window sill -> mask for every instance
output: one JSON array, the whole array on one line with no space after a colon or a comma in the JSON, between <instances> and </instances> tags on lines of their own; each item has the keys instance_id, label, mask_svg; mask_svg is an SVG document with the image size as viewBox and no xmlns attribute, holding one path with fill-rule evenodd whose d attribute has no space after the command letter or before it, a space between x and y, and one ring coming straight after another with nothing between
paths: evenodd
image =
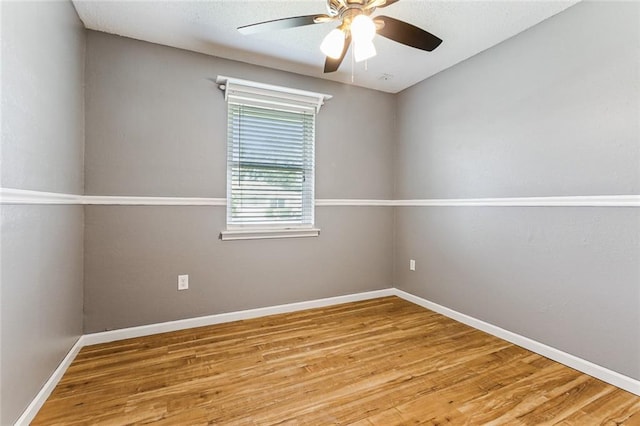
<instances>
[{"instance_id":1,"label":"window sill","mask_svg":"<svg viewBox=\"0 0 640 426\"><path fill-rule=\"evenodd\" d=\"M243 240L264 239L287 238L292 238L315 237L319 236L320 229L316 228L293 228L289 229L237 229L220 231L220 240Z\"/></svg>"}]
</instances>

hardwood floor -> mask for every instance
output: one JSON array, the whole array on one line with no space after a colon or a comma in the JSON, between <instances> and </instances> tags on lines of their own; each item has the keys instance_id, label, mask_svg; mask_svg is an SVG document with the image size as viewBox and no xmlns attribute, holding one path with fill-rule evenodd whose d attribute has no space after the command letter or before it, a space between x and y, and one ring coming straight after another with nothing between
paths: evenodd
<instances>
[{"instance_id":1,"label":"hardwood floor","mask_svg":"<svg viewBox=\"0 0 640 426\"><path fill-rule=\"evenodd\" d=\"M377 299L114 342L83 348L34 420L33 425L103 424L116 425L131 424L186 425L215 424L328 424L391 425L395 424L542 425L640 425L640 401L639 397L499 339L395 297Z\"/></svg>"}]
</instances>

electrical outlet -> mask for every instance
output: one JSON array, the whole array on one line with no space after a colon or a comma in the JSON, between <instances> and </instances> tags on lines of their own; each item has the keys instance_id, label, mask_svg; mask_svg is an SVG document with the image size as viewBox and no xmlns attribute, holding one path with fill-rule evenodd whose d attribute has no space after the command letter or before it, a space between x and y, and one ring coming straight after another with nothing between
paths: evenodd
<instances>
[{"instance_id":1,"label":"electrical outlet","mask_svg":"<svg viewBox=\"0 0 640 426\"><path fill-rule=\"evenodd\" d=\"M187 290L189 287L189 276L187 275L178 275L178 290Z\"/></svg>"},{"instance_id":2,"label":"electrical outlet","mask_svg":"<svg viewBox=\"0 0 640 426\"><path fill-rule=\"evenodd\" d=\"M412 271L414 271L416 270L416 266L415 261L414 259L410 259L409 265L409 269Z\"/></svg>"}]
</instances>

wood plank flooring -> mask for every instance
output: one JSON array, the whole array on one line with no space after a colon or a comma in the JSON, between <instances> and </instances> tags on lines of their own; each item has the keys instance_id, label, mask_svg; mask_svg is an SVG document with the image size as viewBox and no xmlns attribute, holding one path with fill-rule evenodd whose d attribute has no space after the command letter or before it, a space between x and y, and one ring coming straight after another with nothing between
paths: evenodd
<instances>
[{"instance_id":1,"label":"wood plank flooring","mask_svg":"<svg viewBox=\"0 0 640 426\"><path fill-rule=\"evenodd\" d=\"M445 425L640 425L640 397L634 395L521 348L396 297L377 299L120 341L83 348L37 416L33 425L93 425L156 424L160 425L251 424L347 424L370 425L418 424Z\"/></svg>"}]
</instances>

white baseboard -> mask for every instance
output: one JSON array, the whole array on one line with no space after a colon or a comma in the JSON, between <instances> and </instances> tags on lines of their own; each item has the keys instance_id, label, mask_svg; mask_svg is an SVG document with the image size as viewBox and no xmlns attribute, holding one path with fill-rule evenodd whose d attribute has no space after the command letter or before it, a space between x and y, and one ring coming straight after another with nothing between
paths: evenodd
<instances>
[{"instance_id":1,"label":"white baseboard","mask_svg":"<svg viewBox=\"0 0 640 426\"><path fill-rule=\"evenodd\" d=\"M490 334L558 362L639 396L640 396L640 381L634 379L560 350L504 329L414 295L394 288L395 295L418 305Z\"/></svg>"},{"instance_id":2,"label":"white baseboard","mask_svg":"<svg viewBox=\"0 0 640 426\"><path fill-rule=\"evenodd\" d=\"M155 334L266 316L377 298L395 295L403 299L505 340L522 347L640 396L640 381L631 378L557 349L464 314L395 288L379 290L261 308L233 312L109 331L87 334L80 337L24 412L16 422L17 426L28 425L33 419L62 377L64 373L78 353L84 346Z\"/></svg>"},{"instance_id":3,"label":"white baseboard","mask_svg":"<svg viewBox=\"0 0 640 426\"><path fill-rule=\"evenodd\" d=\"M180 320L103 332L87 334L82 337L84 346L143 336L223 323L266 316L334 305L383 297L394 295L394 288L385 289L314 300L239 311Z\"/></svg>"},{"instance_id":4,"label":"white baseboard","mask_svg":"<svg viewBox=\"0 0 640 426\"><path fill-rule=\"evenodd\" d=\"M17 426L27 426L32 422L38 412L52 392L70 365L84 345L83 344L83 336L81 336L72 347L56 369L23 413L18 419L15 424Z\"/></svg>"}]
</instances>

